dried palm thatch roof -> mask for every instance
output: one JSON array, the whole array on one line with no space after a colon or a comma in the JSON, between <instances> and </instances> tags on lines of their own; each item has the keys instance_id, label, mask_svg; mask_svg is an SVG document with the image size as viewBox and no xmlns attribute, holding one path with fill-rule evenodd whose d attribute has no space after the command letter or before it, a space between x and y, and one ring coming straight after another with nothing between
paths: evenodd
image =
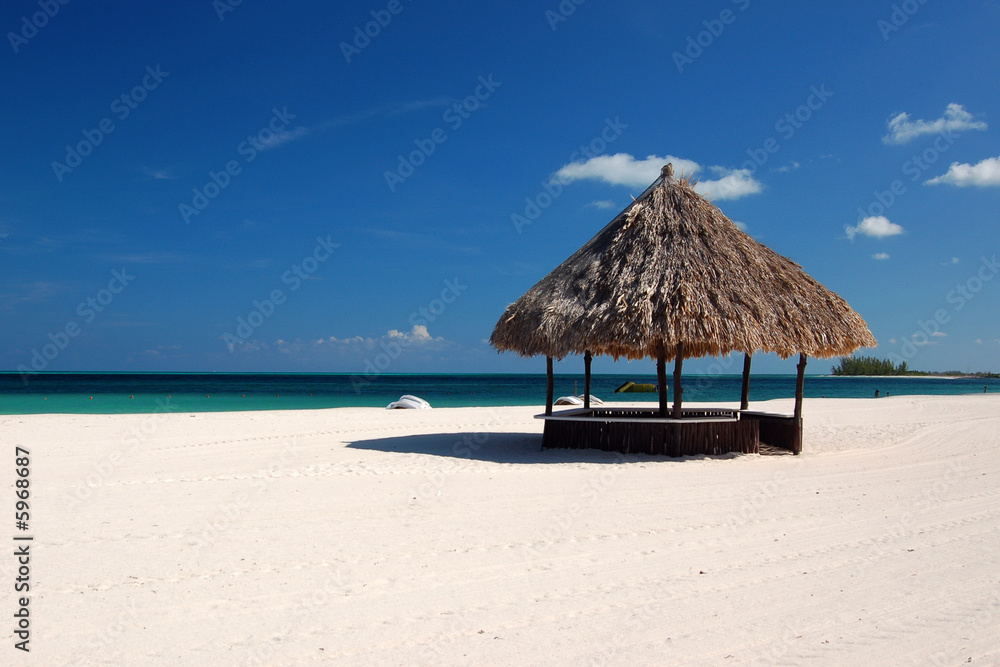
<instances>
[{"instance_id":1,"label":"dried palm thatch roof","mask_svg":"<svg viewBox=\"0 0 1000 667\"><path fill-rule=\"evenodd\" d=\"M683 358L734 353L773 352L784 358L799 353L820 357L842 355L877 344L863 319L840 297L806 274L798 264L776 253L744 233L715 206L694 191L690 180L674 178L671 165L666 165L655 182L591 240L507 308L494 329L490 343L500 351L514 351L523 356L544 355L556 358L588 352L632 359L655 357L663 350L667 359L674 359L679 342L683 344Z\"/></svg>"}]
</instances>

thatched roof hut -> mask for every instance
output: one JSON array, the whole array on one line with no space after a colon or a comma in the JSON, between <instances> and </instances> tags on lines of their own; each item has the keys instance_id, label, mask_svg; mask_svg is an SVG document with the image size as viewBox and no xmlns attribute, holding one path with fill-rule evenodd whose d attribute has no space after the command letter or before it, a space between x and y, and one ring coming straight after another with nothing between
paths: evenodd
<instances>
[{"instance_id":1,"label":"thatched roof hut","mask_svg":"<svg viewBox=\"0 0 1000 667\"><path fill-rule=\"evenodd\" d=\"M841 297L819 284L796 263L776 253L743 232L714 205L693 190L689 181L674 179L669 164L654 183L594 237L505 310L489 341L499 350L558 358L587 352L634 359L658 356L662 350L672 360L680 343L684 344L684 358L734 353L773 352L784 358L799 353L821 357L847 355L858 348L877 344L864 321Z\"/></svg>"},{"instance_id":2,"label":"thatched roof hut","mask_svg":"<svg viewBox=\"0 0 1000 667\"><path fill-rule=\"evenodd\" d=\"M742 410L747 408L750 356L756 351L773 352L783 358L800 354L795 417L801 430L802 379L807 355L826 357L851 354L855 349L877 344L863 319L841 297L821 285L794 262L778 254L744 233L714 205L694 191L690 180L674 178L671 165L664 166L658 179L586 244L505 309L489 340L499 351L513 351L523 356L545 355L548 359L549 383L547 414L551 414L551 359L584 353L587 376L585 395L589 396L590 361L594 353L634 359L650 357L657 359L661 416L667 416L665 360L676 360L674 418L681 418L681 363L684 358L745 353Z\"/></svg>"}]
</instances>

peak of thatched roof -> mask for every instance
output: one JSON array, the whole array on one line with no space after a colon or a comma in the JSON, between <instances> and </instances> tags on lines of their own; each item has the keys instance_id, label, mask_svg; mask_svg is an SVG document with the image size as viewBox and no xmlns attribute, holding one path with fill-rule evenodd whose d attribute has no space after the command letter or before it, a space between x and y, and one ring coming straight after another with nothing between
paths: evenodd
<instances>
[{"instance_id":1,"label":"peak of thatched roof","mask_svg":"<svg viewBox=\"0 0 1000 667\"><path fill-rule=\"evenodd\" d=\"M524 356L543 355L559 358L588 351L633 359L657 356L662 348L670 360L682 342L684 357L763 351L776 353L783 358L799 353L822 357L851 354L857 348L877 345L864 320L843 299L806 274L799 265L754 240L693 189L690 180L674 178L671 164L664 166L658 179L599 233L504 311L489 341L500 351L514 351Z\"/></svg>"}]
</instances>

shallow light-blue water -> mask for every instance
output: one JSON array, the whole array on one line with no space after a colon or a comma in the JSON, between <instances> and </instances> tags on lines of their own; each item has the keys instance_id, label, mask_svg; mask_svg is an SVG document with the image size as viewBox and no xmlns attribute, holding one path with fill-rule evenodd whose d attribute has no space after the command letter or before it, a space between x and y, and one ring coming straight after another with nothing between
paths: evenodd
<instances>
[{"instance_id":1,"label":"shallow light-blue water","mask_svg":"<svg viewBox=\"0 0 1000 667\"><path fill-rule=\"evenodd\" d=\"M0 414L65 413L118 414L162 411L189 412L324 408L359 406L383 407L404 393L423 397L436 407L511 405L543 405L545 400L545 376L541 374L489 374L433 375L390 374L369 377L347 374L293 374L41 373L24 378L18 373L0 373ZM1000 379L901 377L886 378L807 376L804 389L806 397L872 397L877 388L882 395L946 395L982 393L985 386L991 393L1000 392ZM685 401L739 401L741 380L740 375L687 375L683 377ZM614 389L628 381L655 383L655 376L594 375L591 394L606 400L657 401L655 393L614 394ZM795 380L793 375L754 375L751 381L750 401L793 397ZM583 374L555 376L555 397L583 392Z\"/></svg>"}]
</instances>

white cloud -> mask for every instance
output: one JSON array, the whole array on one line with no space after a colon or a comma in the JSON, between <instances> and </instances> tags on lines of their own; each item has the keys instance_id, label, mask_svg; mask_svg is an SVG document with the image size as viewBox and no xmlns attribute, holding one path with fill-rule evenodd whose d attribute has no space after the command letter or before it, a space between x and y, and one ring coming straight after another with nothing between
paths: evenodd
<instances>
[{"instance_id":1,"label":"white cloud","mask_svg":"<svg viewBox=\"0 0 1000 667\"><path fill-rule=\"evenodd\" d=\"M752 173L749 169L727 170L721 167L712 167L712 171L722 176L717 180L701 180L694 187L695 191L713 200L724 200L737 199L752 194L756 194L762 191L762 184L753 178Z\"/></svg>"},{"instance_id":2,"label":"white cloud","mask_svg":"<svg viewBox=\"0 0 1000 667\"><path fill-rule=\"evenodd\" d=\"M429 333L426 325L414 325L410 332L401 332L395 329L390 330L386 335L386 338L393 339L402 343L419 345L434 342L444 342L444 337L432 337Z\"/></svg>"},{"instance_id":3,"label":"white cloud","mask_svg":"<svg viewBox=\"0 0 1000 667\"><path fill-rule=\"evenodd\" d=\"M145 175L155 180L170 180L178 178L178 176L173 169L169 168L159 169L155 169L148 167L140 167L139 171Z\"/></svg>"},{"instance_id":4,"label":"white cloud","mask_svg":"<svg viewBox=\"0 0 1000 667\"><path fill-rule=\"evenodd\" d=\"M772 172L784 173L798 169L800 167L800 163L796 161L789 162L790 163L777 168L771 169Z\"/></svg>"},{"instance_id":5,"label":"white cloud","mask_svg":"<svg viewBox=\"0 0 1000 667\"><path fill-rule=\"evenodd\" d=\"M646 187L658 177L664 164L671 163L677 176L693 176L705 170L697 162L669 155L662 156L651 155L641 161L626 153L598 156L585 161L566 164L555 173L552 180L566 185L578 180L597 180L613 185L632 187ZM749 169L729 169L714 165L708 169L716 176L716 180L700 180L695 187L696 191L713 199L737 199L746 195L759 193L763 187L753 177Z\"/></svg>"},{"instance_id":6,"label":"white cloud","mask_svg":"<svg viewBox=\"0 0 1000 667\"><path fill-rule=\"evenodd\" d=\"M378 337L355 336L344 338L333 337L306 340L300 339L291 340L277 339L272 344L253 338L245 340L222 338L231 352L250 353L277 353L296 356L305 359L329 359L331 355L339 359L362 359L367 356L384 353L396 355L403 350L441 351L453 348L458 344L441 337L435 337L430 334L426 325L415 325L408 331L393 329Z\"/></svg>"},{"instance_id":7,"label":"white cloud","mask_svg":"<svg viewBox=\"0 0 1000 667\"><path fill-rule=\"evenodd\" d=\"M873 237L880 238L897 235L904 233L903 227L895 223L890 222L885 216L871 216L863 219L858 225L845 227L846 233L849 239L853 240L858 234Z\"/></svg>"},{"instance_id":8,"label":"white cloud","mask_svg":"<svg viewBox=\"0 0 1000 667\"><path fill-rule=\"evenodd\" d=\"M893 338L890 338L889 341L890 344L895 344L897 343L897 339Z\"/></svg>"},{"instance_id":9,"label":"white cloud","mask_svg":"<svg viewBox=\"0 0 1000 667\"><path fill-rule=\"evenodd\" d=\"M290 130L278 132L258 142L265 150L274 149L296 140L310 134L311 130L305 127L299 126Z\"/></svg>"},{"instance_id":10,"label":"white cloud","mask_svg":"<svg viewBox=\"0 0 1000 667\"><path fill-rule=\"evenodd\" d=\"M976 344L982 345L983 343L982 339L978 338L975 340Z\"/></svg>"},{"instance_id":11,"label":"white cloud","mask_svg":"<svg viewBox=\"0 0 1000 667\"><path fill-rule=\"evenodd\" d=\"M332 336L326 339L319 339L315 341L315 344L320 345L327 343L338 345L360 345L368 347L372 347L377 343L377 339L358 336L347 338L339 338Z\"/></svg>"},{"instance_id":12,"label":"white cloud","mask_svg":"<svg viewBox=\"0 0 1000 667\"><path fill-rule=\"evenodd\" d=\"M745 232L747 231L747 227L746 223L740 221L736 221L734 220L733 222L740 230Z\"/></svg>"},{"instance_id":13,"label":"white cloud","mask_svg":"<svg viewBox=\"0 0 1000 667\"><path fill-rule=\"evenodd\" d=\"M925 184L934 185L944 183L960 187L973 186L985 187L992 186L1000 186L1000 157L994 157L985 159L974 165L955 162L951 164L949 170L944 174L926 181Z\"/></svg>"},{"instance_id":14,"label":"white cloud","mask_svg":"<svg viewBox=\"0 0 1000 667\"><path fill-rule=\"evenodd\" d=\"M593 207L604 210L609 209L615 208L615 203L610 200L600 200L594 201L586 205L588 207Z\"/></svg>"},{"instance_id":15,"label":"white cloud","mask_svg":"<svg viewBox=\"0 0 1000 667\"><path fill-rule=\"evenodd\" d=\"M886 260L890 259L890 255L887 253L882 252L872 255L872 259L879 260Z\"/></svg>"},{"instance_id":16,"label":"white cloud","mask_svg":"<svg viewBox=\"0 0 1000 667\"><path fill-rule=\"evenodd\" d=\"M948 334L944 332L938 331L936 331L931 334L934 337L947 337Z\"/></svg>"},{"instance_id":17,"label":"white cloud","mask_svg":"<svg viewBox=\"0 0 1000 667\"><path fill-rule=\"evenodd\" d=\"M887 144L901 144L906 143L920 136L928 134L934 134L944 131L987 130L987 122L974 120L973 116L964 109L962 105L951 103L946 108L942 117L932 121L922 120L911 121L909 114L904 112L893 117L887 123L889 134L883 137L883 142Z\"/></svg>"},{"instance_id":18,"label":"white cloud","mask_svg":"<svg viewBox=\"0 0 1000 667\"><path fill-rule=\"evenodd\" d=\"M410 345L420 345L445 342L444 337L434 337L430 335L426 325L414 325L410 331L403 331L392 329L382 336L376 338L357 336L346 338L339 338L332 336L326 339L315 340L315 345L332 344L346 346L352 346L368 348L373 348L382 342L395 342L405 346Z\"/></svg>"},{"instance_id":19,"label":"white cloud","mask_svg":"<svg viewBox=\"0 0 1000 667\"><path fill-rule=\"evenodd\" d=\"M644 160L637 160L631 154L620 153L613 155L604 155L595 157L585 161L566 164L557 171L553 180L566 184L579 180L599 180L610 184L634 187L646 187L658 177L663 166L668 163L672 163L676 175L690 175L701 170L701 166L692 161L668 155L661 157L650 155Z\"/></svg>"}]
</instances>

